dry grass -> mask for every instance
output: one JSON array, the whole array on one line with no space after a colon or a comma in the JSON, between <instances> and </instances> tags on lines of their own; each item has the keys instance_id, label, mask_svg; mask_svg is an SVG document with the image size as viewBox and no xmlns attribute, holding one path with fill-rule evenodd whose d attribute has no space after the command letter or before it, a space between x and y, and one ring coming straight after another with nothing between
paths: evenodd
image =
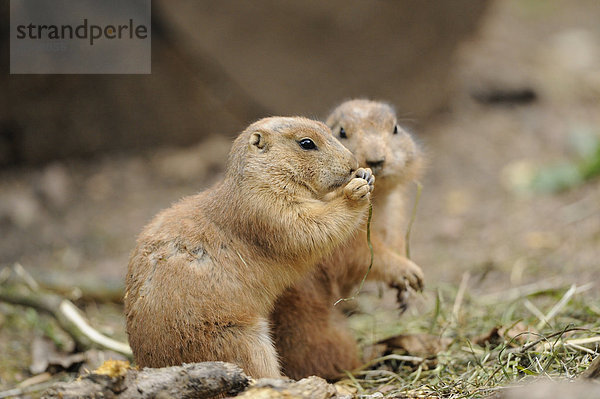
<instances>
[{"instance_id":1,"label":"dry grass","mask_svg":"<svg viewBox=\"0 0 600 399\"><path fill-rule=\"evenodd\" d=\"M379 361L369 370L356 373L341 383L353 386L359 394L383 393L385 397L430 398L479 398L492 397L504 386L521 383L533 377L542 377L552 379L573 379L583 372L600 350L600 300L589 293L592 285L580 287L538 285L509 290L499 294L483 296L469 293L467 277L459 287L441 286L432 294L427 294L412 314L391 318L385 312L374 318L363 315L352 316L351 321L364 346L397 334L427 333L451 340L450 345L436 357L417 362L405 356L387 356ZM500 334L487 340L477 340L497 327L501 327ZM370 298L362 298L367 303Z\"/></svg>"}]
</instances>

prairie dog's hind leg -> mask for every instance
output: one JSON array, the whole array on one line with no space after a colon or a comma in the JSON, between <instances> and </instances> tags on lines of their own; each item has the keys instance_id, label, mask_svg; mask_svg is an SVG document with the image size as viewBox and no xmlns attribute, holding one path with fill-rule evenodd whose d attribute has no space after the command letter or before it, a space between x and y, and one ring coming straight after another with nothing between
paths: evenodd
<instances>
[{"instance_id":1,"label":"prairie dog's hind leg","mask_svg":"<svg viewBox=\"0 0 600 399\"><path fill-rule=\"evenodd\" d=\"M240 346L234 345L229 349L238 355L239 360L239 364L244 364L245 372L254 378L275 378L281 376L280 366L277 354L271 335L268 322L265 319L259 318L256 323L248 327L238 342Z\"/></svg>"},{"instance_id":2,"label":"prairie dog's hind leg","mask_svg":"<svg viewBox=\"0 0 600 399\"><path fill-rule=\"evenodd\" d=\"M289 377L297 380L313 375L329 379L335 379L341 375L344 370L351 370L359 366L357 343L346 325L345 318L338 309L333 308L331 302L319 295L315 295L310 285L296 286L280 298L272 317L277 350L281 358L283 373Z\"/></svg>"}]
</instances>

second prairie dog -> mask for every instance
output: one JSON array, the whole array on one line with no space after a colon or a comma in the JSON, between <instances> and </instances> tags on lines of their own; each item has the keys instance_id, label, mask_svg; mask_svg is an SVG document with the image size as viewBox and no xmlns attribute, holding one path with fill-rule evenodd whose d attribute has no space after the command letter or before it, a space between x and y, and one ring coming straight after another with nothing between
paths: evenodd
<instances>
[{"instance_id":1,"label":"second prairie dog","mask_svg":"<svg viewBox=\"0 0 600 399\"><path fill-rule=\"evenodd\" d=\"M404 234L405 228L404 192L407 184L420 176L423 168L423 156L409 134L398 125L395 112L388 104L364 100L352 100L339 105L325 121L339 139L357 158L361 166L372 168L378 184L372 195L373 215L371 226L371 239L374 250L374 263L367 279L385 282L390 286L398 289L398 297L402 304L407 287L422 290L423 275L420 267L404 256L405 250ZM370 252L367 245L366 227L363 231L337 250L319 265L315 272L290 288L279 298L271 317L276 345L282 364L283 372L292 378L299 379L313 374L332 379L340 375L343 370L351 370L360 365L356 341L345 324L345 317L339 309L333 307L333 303L338 299L351 296L367 271L370 260Z\"/></svg>"},{"instance_id":2,"label":"second prairie dog","mask_svg":"<svg viewBox=\"0 0 600 399\"><path fill-rule=\"evenodd\" d=\"M129 340L137 363L141 367L162 367L190 362L225 361L237 364L255 378L281 376L280 366L271 337L268 318L276 299L285 289L304 276L324 256L353 235L364 219L374 179L369 170L359 169L355 157L333 137L328 127L321 123L302 118L273 117L261 120L249 126L234 142L229 157L224 180L202 193L185 198L157 215L142 231L130 259L126 282L125 308Z\"/></svg>"},{"instance_id":3,"label":"second prairie dog","mask_svg":"<svg viewBox=\"0 0 600 399\"><path fill-rule=\"evenodd\" d=\"M394 108L385 103L360 99L344 102L329 115L326 122L343 145L355 155L360 165L371 169L378 180L377 188L373 195L373 218L371 226L371 239L376 255L369 279L388 283L392 287L403 290L409 286L416 290L421 291L423 284L423 274L420 267L405 257L405 222L406 218L405 199L407 185L420 177L424 168L424 157L409 133L399 126ZM337 278L338 283L346 282L349 284L341 289L342 296L347 296L364 275L369 262L357 264L358 270L353 270L347 267L334 268L343 274ZM366 244L366 230L364 235L356 237L355 245L350 246L351 250L360 252L363 257L370 258L370 253ZM347 249L335 254L344 256L338 261L346 263L352 258Z\"/></svg>"}]
</instances>

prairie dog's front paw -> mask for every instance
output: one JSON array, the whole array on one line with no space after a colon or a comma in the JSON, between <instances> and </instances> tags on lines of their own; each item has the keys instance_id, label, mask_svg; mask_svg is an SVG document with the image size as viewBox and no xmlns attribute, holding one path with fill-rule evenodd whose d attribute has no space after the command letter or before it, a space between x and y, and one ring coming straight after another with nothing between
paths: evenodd
<instances>
[{"instance_id":1,"label":"prairie dog's front paw","mask_svg":"<svg viewBox=\"0 0 600 399\"><path fill-rule=\"evenodd\" d=\"M395 277L394 281L389 284L389 286L397 290L397 300L401 313L405 312L408 307L408 302L411 290L422 291L424 283L423 282L424 278L422 269L413 262L407 259L400 271Z\"/></svg>"},{"instance_id":2,"label":"prairie dog's front paw","mask_svg":"<svg viewBox=\"0 0 600 399\"><path fill-rule=\"evenodd\" d=\"M396 288L399 292L399 299L401 293L409 289L410 288L416 291L423 291L424 282L424 275L422 269L416 264L409 259L405 259L401 268L395 277L394 281L390 283L390 287Z\"/></svg>"},{"instance_id":3,"label":"prairie dog's front paw","mask_svg":"<svg viewBox=\"0 0 600 399\"><path fill-rule=\"evenodd\" d=\"M359 168L355 173L355 177L344 187L344 193L346 197L354 201L368 200L369 196L373 189L375 178L372 173L370 169Z\"/></svg>"}]
</instances>

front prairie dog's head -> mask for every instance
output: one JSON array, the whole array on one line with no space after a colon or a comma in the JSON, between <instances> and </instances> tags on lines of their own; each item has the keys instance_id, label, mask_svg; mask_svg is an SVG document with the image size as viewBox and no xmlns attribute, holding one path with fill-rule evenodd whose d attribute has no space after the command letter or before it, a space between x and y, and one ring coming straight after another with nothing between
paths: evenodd
<instances>
[{"instance_id":1,"label":"front prairie dog's head","mask_svg":"<svg viewBox=\"0 0 600 399\"><path fill-rule=\"evenodd\" d=\"M327 126L323 123L300 117L270 117L258 121L249 126L236 140L230 155L230 166L237 165L237 172L228 171L242 176L244 180L250 181L259 189L275 189L292 194L308 190L314 197L321 197L346 183L358 167L358 163L353 154L336 140Z\"/></svg>"},{"instance_id":2,"label":"front prairie dog's head","mask_svg":"<svg viewBox=\"0 0 600 399\"><path fill-rule=\"evenodd\" d=\"M371 168L379 183L396 181L401 182L415 178L420 174L422 157L419 149L408 132L398 125L396 114L392 107L385 103L363 100L351 100L341 104L329 115L326 122L340 142L354 154L361 166Z\"/></svg>"}]
</instances>

